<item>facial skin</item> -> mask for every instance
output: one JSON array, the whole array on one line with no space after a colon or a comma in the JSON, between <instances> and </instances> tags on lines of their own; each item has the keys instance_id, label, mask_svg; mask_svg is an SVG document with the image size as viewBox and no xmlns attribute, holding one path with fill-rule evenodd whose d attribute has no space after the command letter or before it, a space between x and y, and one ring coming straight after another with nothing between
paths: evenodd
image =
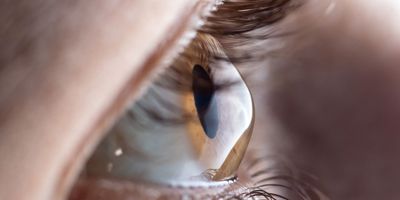
<instances>
[{"instance_id":1,"label":"facial skin","mask_svg":"<svg viewBox=\"0 0 400 200\"><path fill-rule=\"evenodd\" d=\"M267 89L264 99L267 121L272 122L262 128L267 130L270 136L265 137L270 150L279 153L284 152L296 166L317 176L328 196L334 199L368 200L377 199L397 199L400 195L397 187L400 183L400 160L397 155L400 150L400 125L398 121L400 114L399 94L400 82L400 26L398 25L400 5L394 1L309 1L304 7L287 19L282 27L292 27L295 33L291 36L282 39L286 42L283 48L269 62L269 78L264 85Z\"/></svg>"},{"instance_id":2,"label":"facial skin","mask_svg":"<svg viewBox=\"0 0 400 200\"><path fill-rule=\"evenodd\" d=\"M77 1L73 4L42 2L11 2L0 7L3 20L0 39L3 45L0 50L2 69L0 75L1 90L0 95L0 199L62 199L88 154L117 115L151 78L149 74L159 63L146 62L159 42L170 34L170 29L184 10L192 5L192 1L181 1L170 3L166 1L134 1L114 4L99 0L95 5L82 1ZM276 56L268 59L268 67L260 69L261 82L256 83L252 92L255 96L258 113L252 146L290 159L299 168L317 176L328 195L333 199L395 199L400 195L396 187L400 181L400 161L397 157L400 144L398 118L399 113L398 94L400 79L398 75L400 29L397 24L399 6L395 1L367 2L360 0L350 2L345 0L327 1L310 0L291 14L278 26L284 30L290 30L295 33L278 39L280 43ZM134 83L132 88L126 88L127 82ZM175 43L171 42L168 50L172 51Z\"/></svg>"}]
</instances>

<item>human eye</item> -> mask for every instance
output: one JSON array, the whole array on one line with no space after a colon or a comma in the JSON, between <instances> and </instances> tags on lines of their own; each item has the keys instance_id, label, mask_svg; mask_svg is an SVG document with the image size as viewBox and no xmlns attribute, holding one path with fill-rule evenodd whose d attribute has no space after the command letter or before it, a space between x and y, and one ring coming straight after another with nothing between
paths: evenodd
<instances>
[{"instance_id":1,"label":"human eye","mask_svg":"<svg viewBox=\"0 0 400 200\"><path fill-rule=\"evenodd\" d=\"M284 18L285 6L289 6L289 1L259 1L255 2L225 1L207 19L204 26L200 27L195 37L163 72L159 74L143 94L125 113L107 134L85 166L79 180L72 192L71 199L94 199L129 198L133 196L145 199L167 198L171 199L182 198L206 199L219 198L227 199L236 198L262 198L273 199L308 198L320 196L317 191L311 184L297 180L296 175L269 169L271 159L265 158L252 149L240 168L238 169L250 138L254 119L250 94L237 70L235 65L258 64L262 59L255 49L260 42L269 38L268 26ZM237 48L239 42L250 46ZM203 114L202 104L207 104ZM158 190L162 192L151 192Z\"/></svg>"},{"instance_id":2,"label":"human eye","mask_svg":"<svg viewBox=\"0 0 400 200\"><path fill-rule=\"evenodd\" d=\"M397 199L398 167L397 155L399 151L398 138L398 46L397 5L389 8L389 0L376 2L359 0L239 0L207 1L175 0L171 1L49 1L30 1L17 0L5 2L0 8L1 23L0 78L0 199L165 199L327 199L316 185L323 184L334 199ZM220 134L218 128L223 123L232 125L230 141L218 143ZM238 100L235 109L222 107L219 103L236 99L243 96L245 100ZM213 74L225 68L234 73L228 80ZM243 144L234 157L226 155L238 142ZM215 153L195 155L202 146ZM225 95L229 91L241 91L245 95ZM225 122L215 116L227 115ZM250 97L255 107L248 105ZM321 179L315 184L314 175Z\"/></svg>"},{"instance_id":3,"label":"human eye","mask_svg":"<svg viewBox=\"0 0 400 200\"><path fill-rule=\"evenodd\" d=\"M164 73L160 75L144 94L126 113L116 124L107 135L98 149L88 163L84 172L90 176L107 176L148 181L172 183L178 181L196 183L209 178L215 181L234 178L236 167L242 158L253 128L253 105L250 92L233 65L229 63L219 49L217 41L200 34L194 40ZM215 171L212 177L201 176L208 171Z\"/></svg>"}]
</instances>

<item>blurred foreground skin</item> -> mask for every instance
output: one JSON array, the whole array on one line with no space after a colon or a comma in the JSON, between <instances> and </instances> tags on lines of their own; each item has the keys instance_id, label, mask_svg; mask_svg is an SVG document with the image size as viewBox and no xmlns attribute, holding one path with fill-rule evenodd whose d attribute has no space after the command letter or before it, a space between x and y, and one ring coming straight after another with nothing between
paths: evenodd
<instances>
[{"instance_id":1,"label":"blurred foreground skin","mask_svg":"<svg viewBox=\"0 0 400 200\"><path fill-rule=\"evenodd\" d=\"M268 151L287 157L303 170L317 176L328 195L333 199L370 200L380 199L391 200L400 198L400 192L397 188L400 183L400 160L398 156L400 149L400 67L400 48L399 5L396 1L334 0L330 1L308 0L306 4L290 15L281 25L282 29L292 30L296 33L280 39L283 47L268 62L262 87L255 87L252 93L257 97L256 106L259 113L255 130L256 138L262 138L253 142L253 146L268 146ZM0 199L62 199L84 158L99 139L92 135L113 122L112 118L103 122L99 119L120 93L120 89L136 74L145 73L139 69L160 40L164 38L171 24L189 1L181 0L172 4L167 1L140 1L113 3L101 1L92 4L81 0L72 5L67 3L23 2L14 1L0 7L2 17L0 57L1 68L0 77ZM139 89L144 82L136 76L135 88ZM74 155L77 159L74 167L66 166ZM122 109L126 102L121 102L114 114Z\"/></svg>"},{"instance_id":2,"label":"blurred foreground skin","mask_svg":"<svg viewBox=\"0 0 400 200\"><path fill-rule=\"evenodd\" d=\"M137 1L110 1L106 0L94 1L51 1L47 0L27 1L4 1L0 7L0 40L2 45L0 51L0 169L0 199L28 200L48 200L65 199L72 184L89 154L105 131L113 122L115 118L135 96L143 84L147 82L146 77L152 73L167 53L175 46L186 25L185 19L191 18L196 0L165 1L161 0Z\"/></svg>"}]
</instances>

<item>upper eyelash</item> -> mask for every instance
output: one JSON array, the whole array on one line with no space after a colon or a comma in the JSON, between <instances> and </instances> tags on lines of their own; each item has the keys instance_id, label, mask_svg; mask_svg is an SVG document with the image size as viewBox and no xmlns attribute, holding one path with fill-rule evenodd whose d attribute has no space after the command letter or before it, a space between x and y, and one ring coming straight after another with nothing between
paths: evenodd
<instances>
[{"instance_id":1,"label":"upper eyelash","mask_svg":"<svg viewBox=\"0 0 400 200\"><path fill-rule=\"evenodd\" d=\"M200 28L200 31L210 34L217 37L220 36L230 36L243 37L248 38L245 34L272 24L283 18L287 9L286 5L291 1L289 0L272 0L236 1L226 0L220 5L216 11L212 12L210 16L207 17L207 22L204 26Z\"/></svg>"},{"instance_id":2,"label":"upper eyelash","mask_svg":"<svg viewBox=\"0 0 400 200\"><path fill-rule=\"evenodd\" d=\"M284 36L290 33L275 29L275 26L270 26L281 21L287 14L289 10L292 10L302 5L301 1L285 0L226 0L219 6L217 10L211 13L204 26L200 28L199 32L210 34L219 40L223 46L225 51L228 55L230 60L234 63L244 63L263 60L267 54L264 44L269 40L273 38Z\"/></svg>"}]
</instances>

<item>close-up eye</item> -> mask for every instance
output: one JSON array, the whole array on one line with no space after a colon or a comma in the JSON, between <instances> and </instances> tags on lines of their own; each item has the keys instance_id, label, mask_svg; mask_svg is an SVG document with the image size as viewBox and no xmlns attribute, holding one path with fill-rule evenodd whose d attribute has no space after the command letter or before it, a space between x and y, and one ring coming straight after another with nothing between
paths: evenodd
<instances>
[{"instance_id":1,"label":"close-up eye","mask_svg":"<svg viewBox=\"0 0 400 200\"><path fill-rule=\"evenodd\" d=\"M316 200L343 199L356 200L399 199L400 169L400 122L400 55L400 4L395 0L178 0L171 1L157 0L112 1L58 0L5 1L0 6L0 181L0 200L120 200L141 199L158 200L181 199L217 199Z\"/></svg>"},{"instance_id":2,"label":"close-up eye","mask_svg":"<svg viewBox=\"0 0 400 200\"><path fill-rule=\"evenodd\" d=\"M199 36L184 51L154 82L134 104L130 106L122 117L112 128L97 148L85 167L83 176L92 177L109 177L132 180L150 181L154 182L194 186L205 182L224 181L235 178L237 169L250 139L254 121L253 106L251 95L243 79L233 64L226 58L215 40Z\"/></svg>"}]
</instances>

